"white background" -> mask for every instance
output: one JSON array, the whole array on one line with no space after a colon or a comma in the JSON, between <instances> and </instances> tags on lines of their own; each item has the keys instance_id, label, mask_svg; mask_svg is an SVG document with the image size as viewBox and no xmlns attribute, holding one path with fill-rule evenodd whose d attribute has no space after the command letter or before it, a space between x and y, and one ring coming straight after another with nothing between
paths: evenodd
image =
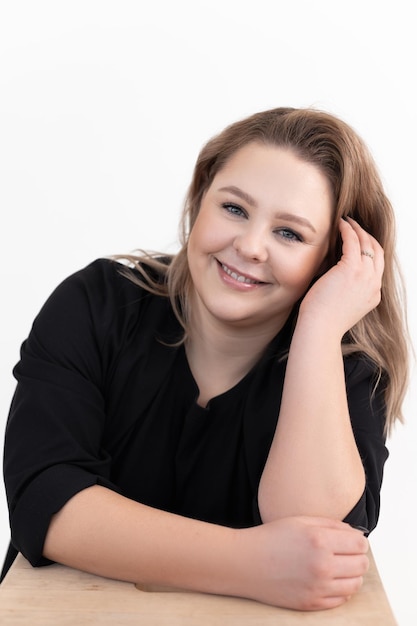
<instances>
[{"instance_id":1,"label":"white background","mask_svg":"<svg viewBox=\"0 0 417 626\"><path fill-rule=\"evenodd\" d=\"M20 347L40 306L59 281L97 257L142 248L175 251L178 216L197 153L204 142L227 124L253 112L275 106L317 106L343 117L360 133L371 148L397 213L399 252L408 286L410 327L415 341L417 330L416 280L414 266L416 231L416 112L415 67L417 52L411 0L292 1L250 0L70 1L0 1L0 6L0 204L1 340L0 427L2 436L14 385L11 372ZM386 467L380 523L370 540L386 590L400 626L416 626L416 579L417 545L414 524L417 479L416 377L414 373L406 405L406 425L398 427L389 442L391 455ZM4 490L0 491L0 557L6 550L9 534Z\"/></svg>"}]
</instances>

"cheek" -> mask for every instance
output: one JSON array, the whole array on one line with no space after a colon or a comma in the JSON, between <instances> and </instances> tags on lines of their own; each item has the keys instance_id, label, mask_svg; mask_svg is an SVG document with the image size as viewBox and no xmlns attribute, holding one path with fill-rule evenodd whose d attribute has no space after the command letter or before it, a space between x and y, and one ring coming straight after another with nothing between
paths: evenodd
<instances>
[{"instance_id":1,"label":"cheek","mask_svg":"<svg viewBox=\"0 0 417 626\"><path fill-rule=\"evenodd\" d=\"M322 258L318 259L315 254L314 259L309 255L286 255L280 262L276 261L276 272L280 278L281 284L286 284L290 287L297 288L300 292L304 292L307 289L314 278L318 273Z\"/></svg>"},{"instance_id":2,"label":"cheek","mask_svg":"<svg viewBox=\"0 0 417 626\"><path fill-rule=\"evenodd\" d=\"M190 234L188 244L188 249L190 254L199 253L208 253L215 252L221 249L224 243L225 237L225 231L216 222L212 217L207 217L204 213L199 215Z\"/></svg>"},{"instance_id":3,"label":"cheek","mask_svg":"<svg viewBox=\"0 0 417 626\"><path fill-rule=\"evenodd\" d=\"M205 226L203 220L197 220L194 225L189 237L187 249L188 262L191 270L195 267L199 267L208 253L212 250L210 239L209 232Z\"/></svg>"}]
</instances>

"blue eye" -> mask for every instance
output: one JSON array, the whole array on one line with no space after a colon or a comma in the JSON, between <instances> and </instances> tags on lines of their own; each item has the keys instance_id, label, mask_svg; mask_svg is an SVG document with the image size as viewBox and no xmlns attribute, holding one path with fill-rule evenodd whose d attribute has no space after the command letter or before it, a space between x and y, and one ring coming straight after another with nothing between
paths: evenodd
<instances>
[{"instance_id":1,"label":"blue eye","mask_svg":"<svg viewBox=\"0 0 417 626\"><path fill-rule=\"evenodd\" d=\"M223 203L222 206L229 214L239 216L245 216L246 214L244 210L239 206L235 204L231 203Z\"/></svg>"},{"instance_id":2,"label":"blue eye","mask_svg":"<svg viewBox=\"0 0 417 626\"><path fill-rule=\"evenodd\" d=\"M280 228L275 231L280 237L287 241L292 242L302 242L303 240L301 236L294 231L290 229L286 228Z\"/></svg>"}]
</instances>

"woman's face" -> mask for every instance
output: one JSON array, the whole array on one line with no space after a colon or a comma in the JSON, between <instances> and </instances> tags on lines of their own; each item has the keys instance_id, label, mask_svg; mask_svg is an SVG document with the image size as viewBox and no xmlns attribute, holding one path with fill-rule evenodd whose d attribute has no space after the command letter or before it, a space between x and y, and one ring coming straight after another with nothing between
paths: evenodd
<instances>
[{"instance_id":1,"label":"woman's face","mask_svg":"<svg viewBox=\"0 0 417 626\"><path fill-rule=\"evenodd\" d=\"M317 167L300 159L291 150L253 142L238 150L217 174L203 197L199 213L189 237L188 248L188 261L194 288L193 314L192 319L217 321L227 325L257 328L275 334L284 324L294 305L305 293L313 278L318 274L327 254L333 213L332 193L328 180Z\"/></svg>"}]
</instances>

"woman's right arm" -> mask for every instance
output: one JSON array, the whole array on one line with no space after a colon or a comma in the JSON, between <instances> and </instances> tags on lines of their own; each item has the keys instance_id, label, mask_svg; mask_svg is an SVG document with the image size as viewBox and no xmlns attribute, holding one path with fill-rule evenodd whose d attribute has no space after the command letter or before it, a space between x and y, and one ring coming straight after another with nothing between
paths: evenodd
<instances>
[{"instance_id":1,"label":"woman's right arm","mask_svg":"<svg viewBox=\"0 0 417 626\"><path fill-rule=\"evenodd\" d=\"M277 606L307 610L330 608L341 604L360 588L368 563L366 555L368 543L361 533L338 521L318 518L287 518L251 528L235 529L190 519L149 507L128 499L104 487L96 485L84 490L72 497L52 519L44 545L44 557L84 571L120 580L195 590L204 592L246 597Z\"/></svg>"}]
</instances>

